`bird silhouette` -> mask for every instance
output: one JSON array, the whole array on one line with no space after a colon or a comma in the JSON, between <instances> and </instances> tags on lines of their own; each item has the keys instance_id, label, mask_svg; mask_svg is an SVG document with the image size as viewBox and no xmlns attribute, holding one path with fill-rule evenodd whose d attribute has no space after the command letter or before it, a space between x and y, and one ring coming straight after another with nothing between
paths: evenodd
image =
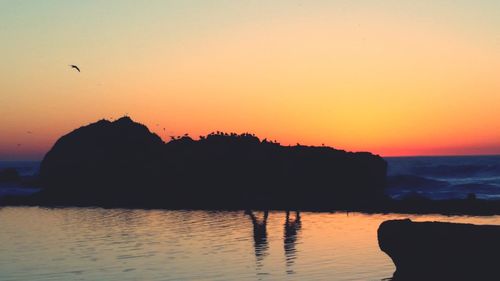
<instances>
[{"instance_id":1,"label":"bird silhouette","mask_svg":"<svg viewBox=\"0 0 500 281\"><path fill-rule=\"evenodd\" d=\"M75 69L79 72L81 72L78 66L74 65L69 65L70 67Z\"/></svg>"}]
</instances>

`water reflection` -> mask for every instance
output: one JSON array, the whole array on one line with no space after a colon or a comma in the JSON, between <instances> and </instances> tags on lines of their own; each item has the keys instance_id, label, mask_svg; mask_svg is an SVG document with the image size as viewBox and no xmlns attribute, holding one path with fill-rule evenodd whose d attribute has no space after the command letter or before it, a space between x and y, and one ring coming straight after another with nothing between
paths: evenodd
<instances>
[{"instance_id":1,"label":"water reflection","mask_svg":"<svg viewBox=\"0 0 500 281\"><path fill-rule=\"evenodd\" d=\"M258 218L252 210L248 210L244 213L249 216L252 222L253 228L254 247L256 260L257 260L257 268L260 268L262 265L262 261L268 249L267 234L267 223L269 212L264 210L263 214L263 218L261 219Z\"/></svg>"},{"instance_id":2,"label":"water reflection","mask_svg":"<svg viewBox=\"0 0 500 281\"><path fill-rule=\"evenodd\" d=\"M262 211L230 212L107 209L93 208L62 208L56 209L8 207L0 209L0 280L29 280L52 281L59 280L150 280L155 281L232 280L379 280L392 276L395 269L393 262L378 246L377 230L381 222L390 219L410 218L415 221L444 221L483 224L500 224L500 216L486 217L457 217L402 215L371 215L356 213L325 213Z\"/></svg>"},{"instance_id":3,"label":"water reflection","mask_svg":"<svg viewBox=\"0 0 500 281\"><path fill-rule=\"evenodd\" d=\"M287 274L293 274L294 272L292 267L296 258L296 251L297 253L296 246L298 237L298 233L301 228L301 223L300 212L298 211L295 212L295 218L290 220L290 211L286 211L286 217L284 227L284 248L287 270Z\"/></svg>"},{"instance_id":4,"label":"water reflection","mask_svg":"<svg viewBox=\"0 0 500 281\"><path fill-rule=\"evenodd\" d=\"M296 258L296 246L299 232L301 228L301 219L299 211L295 211L295 215L292 219L290 211L286 211L283 239L285 260L286 260L287 274L294 274L293 266ZM267 233L267 224L269 215L269 211L263 211L262 218L259 218L254 211L248 210L244 213L248 215L252 223L253 228L254 248L255 255L257 264L256 265L257 270L260 271L263 265L263 260L266 255L269 248Z\"/></svg>"}]
</instances>

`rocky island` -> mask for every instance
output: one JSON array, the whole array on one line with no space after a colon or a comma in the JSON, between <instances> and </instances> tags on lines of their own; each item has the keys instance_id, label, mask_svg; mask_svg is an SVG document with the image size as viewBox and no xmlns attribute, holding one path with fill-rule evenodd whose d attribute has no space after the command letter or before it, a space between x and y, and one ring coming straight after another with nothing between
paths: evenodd
<instances>
[{"instance_id":1,"label":"rocky island","mask_svg":"<svg viewBox=\"0 0 500 281\"><path fill-rule=\"evenodd\" d=\"M354 153L322 146L283 146L278 143L260 139L251 134L213 133L195 140L187 136L175 138L166 143L144 125L135 122L127 116L114 121L102 120L75 130L59 139L43 159L40 169L40 184L43 189L28 200L37 204L50 205L81 205L177 208L268 208L276 209L289 208L299 209L369 207L387 199L384 193L387 165L381 157L365 152Z\"/></svg>"},{"instance_id":2,"label":"rocky island","mask_svg":"<svg viewBox=\"0 0 500 281\"><path fill-rule=\"evenodd\" d=\"M176 137L166 142L143 125L125 116L115 121L102 120L79 128L60 138L46 155L41 163L39 176L36 180L36 186L42 190L31 196L0 196L0 205L89 206L142 208L250 209L294 209L318 211L342 210L375 213L435 213L457 215L487 215L500 214L500 201L479 199L472 195L463 199L435 200L419 197L412 197L395 200L386 195L387 162L379 156L366 152L348 152L325 146L284 146L276 142L260 139L253 134L213 133L195 140L188 136Z\"/></svg>"}]
</instances>

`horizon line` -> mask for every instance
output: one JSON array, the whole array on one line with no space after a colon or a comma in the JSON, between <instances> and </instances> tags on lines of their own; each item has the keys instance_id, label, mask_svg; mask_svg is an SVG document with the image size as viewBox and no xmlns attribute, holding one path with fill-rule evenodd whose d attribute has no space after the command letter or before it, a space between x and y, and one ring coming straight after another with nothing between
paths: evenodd
<instances>
[{"instance_id":1,"label":"horizon line","mask_svg":"<svg viewBox=\"0 0 500 281\"><path fill-rule=\"evenodd\" d=\"M435 157L496 157L500 156L500 154L451 154L445 155L441 154L431 155L403 155L385 156L369 152L370 153L375 154L373 155L378 155L383 158L409 158L426 157L430 157L428 158ZM6 160L0 159L0 162L40 162L44 159L26 159L10 160ZM355 151L358 152L367 152L369 151ZM355 152L353 151L346 151L349 152Z\"/></svg>"}]
</instances>

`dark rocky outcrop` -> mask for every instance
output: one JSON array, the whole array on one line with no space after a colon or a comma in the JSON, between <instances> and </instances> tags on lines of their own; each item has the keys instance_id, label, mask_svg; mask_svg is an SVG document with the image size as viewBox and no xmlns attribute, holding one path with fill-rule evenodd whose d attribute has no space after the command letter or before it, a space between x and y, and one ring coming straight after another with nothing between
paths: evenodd
<instances>
[{"instance_id":1,"label":"dark rocky outcrop","mask_svg":"<svg viewBox=\"0 0 500 281\"><path fill-rule=\"evenodd\" d=\"M102 120L80 128L60 138L45 156L40 167L40 179L43 190L39 196L45 201L53 201L60 204L83 204L112 202L125 204L145 192L153 184L161 163L161 152L164 143L158 136L150 132L144 125L133 122L130 118L125 117L113 122Z\"/></svg>"},{"instance_id":2,"label":"dark rocky outcrop","mask_svg":"<svg viewBox=\"0 0 500 281\"><path fill-rule=\"evenodd\" d=\"M498 269L498 256L500 252L500 226L463 224L435 222L413 222L408 219L386 221L381 224L378 230L378 239L380 248L391 257L396 267L393 280L499 280L500 276Z\"/></svg>"},{"instance_id":3,"label":"dark rocky outcrop","mask_svg":"<svg viewBox=\"0 0 500 281\"><path fill-rule=\"evenodd\" d=\"M60 138L41 162L40 177L44 190L32 200L49 204L173 207L192 208L202 207L231 208L264 207L277 208L295 207L342 208L351 206L368 206L385 199L384 190L387 164L381 157L366 153L353 153L326 147L298 146L282 146L278 143L261 140L250 134L232 134L216 133L194 140L186 136L165 143L143 125L134 122L127 116L113 122L103 120L80 128Z\"/></svg>"},{"instance_id":4,"label":"dark rocky outcrop","mask_svg":"<svg viewBox=\"0 0 500 281\"><path fill-rule=\"evenodd\" d=\"M0 183L16 183L21 181L21 178L18 173L16 169L12 168L6 168L4 169L0 169Z\"/></svg>"}]
</instances>

